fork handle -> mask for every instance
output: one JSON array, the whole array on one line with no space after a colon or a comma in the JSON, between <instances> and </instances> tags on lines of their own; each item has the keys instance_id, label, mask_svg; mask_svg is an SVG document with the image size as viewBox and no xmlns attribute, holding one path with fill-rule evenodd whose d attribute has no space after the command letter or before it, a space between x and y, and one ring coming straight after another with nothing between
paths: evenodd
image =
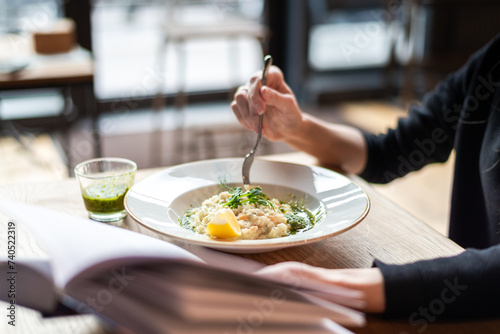
<instances>
[{"instance_id":1,"label":"fork handle","mask_svg":"<svg viewBox=\"0 0 500 334\"><path fill-rule=\"evenodd\" d=\"M268 73L273 61L272 56L268 55L264 57L264 64L261 81L262 85L265 86L267 85L267 77Z\"/></svg>"},{"instance_id":2,"label":"fork handle","mask_svg":"<svg viewBox=\"0 0 500 334\"><path fill-rule=\"evenodd\" d=\"M262 134L263 118L263 114L260 114L258 122L258 130L256 143L252 151L245 156L242 168L242 176L244 185L250 185L250 180L249 176L250 168L253 162L256 152L261 140ZM264 87L267 83L267 77L269 69L272 64L272 57L268 54L264 59L264 66L262 74L261 82Z\"/></svg>"},{"instance_id":3,"label":"fork handle","mask_svg":"<svg viewBox=\"0 0 500 334\"><path fill-rule=\"evenodd\" d=\"M273 59L271 55L267 55L264 59L264 65L262 74L262 78L261 80L262 86L266 86L267 84L267 77L271 66L273 61ZM259 115L258 123L258 127L257 140L255 145L253 151L256 151L260 143L262 134L263 118L263 114Z\"/></svg>"}]
</instances>

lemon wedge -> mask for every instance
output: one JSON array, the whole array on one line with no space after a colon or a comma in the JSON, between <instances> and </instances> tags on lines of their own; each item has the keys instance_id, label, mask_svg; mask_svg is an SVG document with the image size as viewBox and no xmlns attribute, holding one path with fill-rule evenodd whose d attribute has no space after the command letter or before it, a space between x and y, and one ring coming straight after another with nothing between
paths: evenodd
<instances>
[{"instance_id":1,"label":"lemon wedge","mask_svg":"<svg viewBox=\"0 0 500 334\"><path fill-rule=\"evenodd\" d=\"M209 235L213 237L224 239L237 237L241 235L241 229L236 218L236 217L231 209L221 209L216 212L211 222L207 226L206 230Z\"/></svg>"}]
</instances>

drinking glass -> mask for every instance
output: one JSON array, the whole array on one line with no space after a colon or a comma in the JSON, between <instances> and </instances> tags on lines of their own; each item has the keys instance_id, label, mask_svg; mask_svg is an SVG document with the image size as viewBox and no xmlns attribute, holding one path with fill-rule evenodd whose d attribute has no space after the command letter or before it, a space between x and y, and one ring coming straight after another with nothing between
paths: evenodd
<instances>
[{"instance_id":1,"label":"drinking glass","mask_svg":"<svg viewBox=\"0 0 500 334\"><path fill-rule=\"evenodd\" d=\"M124 199L127 192L133 184L137 167L136 163L130 160L121 158L112 158L106 157L104 158L92 159L79 163L74 170L76 176L79 182L82 196L86 209L91 219L102 222L111 222L120 220L126 217L127 213L124 206Z\"/></svg>"}]
</instances>

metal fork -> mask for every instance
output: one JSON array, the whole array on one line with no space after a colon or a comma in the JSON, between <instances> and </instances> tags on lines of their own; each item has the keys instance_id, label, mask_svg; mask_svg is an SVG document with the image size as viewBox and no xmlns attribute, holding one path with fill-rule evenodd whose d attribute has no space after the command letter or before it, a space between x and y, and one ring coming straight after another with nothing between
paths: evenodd
<instances>
[{"instance_id":1,"label":"metal fork","mask_svg":"<svg viewBox=\"0 0 500 334\"><path fill-rule=\"evenodd\" d=\"M260 114L258 121L258 127L257 140L255 145L253 148L245 157L242 168L242 173L243 183L245 187L250 185L250 180L249 176L250 168L253 162L256 152L261 140L262 132L263 118L263 114ZM272 57L268 54L264 59L264 65L263 69L261 83L262 81L262 86L265 86L267 82L267 77L269 69L272 64Z\"/></svg>"}]
</instances>

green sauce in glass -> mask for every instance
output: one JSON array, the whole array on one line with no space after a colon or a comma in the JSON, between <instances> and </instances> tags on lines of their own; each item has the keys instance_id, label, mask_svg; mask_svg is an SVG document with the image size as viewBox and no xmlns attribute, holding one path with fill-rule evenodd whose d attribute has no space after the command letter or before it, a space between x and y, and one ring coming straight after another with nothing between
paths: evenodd
<instances>
[{"instance_id":1,"label":"green sauce in glass","mask_svg":"<svg viewBox=\"0 0 500 334\"><path fill-rule=\"evenodd\" d=\"M111 213L125 210L124 205L124 198L129 187L125 184L101 184L99 185L93 185L85 189L84 193L82 195L86 209L91 212L96 213Z\"/></svg>"}]
</instances>

